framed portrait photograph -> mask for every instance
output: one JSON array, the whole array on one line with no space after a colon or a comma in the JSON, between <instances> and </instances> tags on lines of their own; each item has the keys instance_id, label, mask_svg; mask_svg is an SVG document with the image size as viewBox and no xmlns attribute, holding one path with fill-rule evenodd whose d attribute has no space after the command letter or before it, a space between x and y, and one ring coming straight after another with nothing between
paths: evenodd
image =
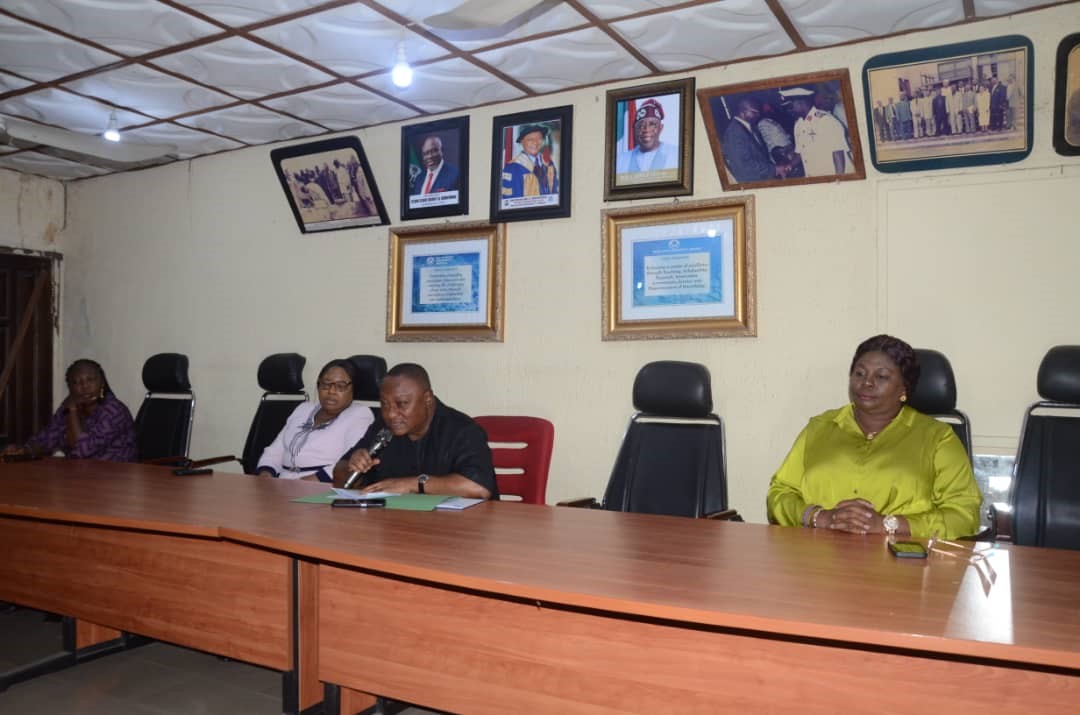
<instances>
[{"instance_id":1,"label":"framed portrait photograph","mask_svg":"<svg viewBox=\"0 0 1080 715\"><path fill-rule=\"evenodd\" d=\"M604 340L756 336L756 288L753 195L735 198L686 203L660 207L652 206L603 211L602 260L602 336Z\"/></svg>"},{"instance_id":2,"label":"framed portrait photograph","mask_svg":"<svg viewBox=\"0 0 1080 715\"><path fill-rule=\"evenodd\" d=\"M357 136L349 136L280 148L271 151L271 159L300 231L306 233L390 224L389 219L362 146Z\"/></svg>"},{"instance_id":3,"label":"framed portrait photograph","mask_svg":"<svg viewBox=\"0 0 1080 715\"><path fill-rule=\"evenodd\" d=\"M1053 132L1053 145L1058 153L1064 155L1080 155L1080 33L1075 33L1064 38L1058 47L1055 70L1055 90Z\"/></svg>"},{"instance_id":4,"label":"framed portrait photograph","mask_svg":"<svg viewBox=\"0 0 1080 715\"><path fill-rule=\"evenodd\" d=\"M573 106L562 107L498 116L493 119L492 188L490 219L492 223L571 216L571 153Z\"/></svg>"},{"instance_id":5,"label":"framed portrait photograph","mask_svg":"<svg viewBox=\"0 0 1080 715\"><path fill-rule=\"evenodd\" d=\"M693 184L694 78L608 91L605 151L605 201L693 194Z\"/></svg>"},{"instance_id":6,"label":"framed portrait photograph","mask_svg":"<svg viewBox=\"0 0 1080 715\"><path fill-rule=\"evenodd\" d=\"M389 246L387 341L468 342L503 342L504 320L505 226L482 223L468 223L391 230Z\"/></svg>"},{"instance_id":7,"label":"framed portrait photograph","mask_svg":"<svg viewBox=\"0 0 1080 715\"><path fill-rule=\"evenodd\" d=\"M469 116L401 127L401 220L462 215L468 213Z\"/></svg>"},{"instance_id":8,"label":"framed portrait photograph","mask_svg":"<svg viewBox=\"0 0 1080 715\"><path fill-rule=\"evenodd\" d=\"M1017 162L1028 156L1032 147L1033 46L1029 38L1014 35L874 56L863 67L865 113L869 124L871 162L881 172L898 172Z\"/></svg>"},{"instance_id":9,"label":"framed portrait photograph","mask_svg":"<svg viewBox=\"0 0 1080 715\"><path fill-rule=\"evenodd\" d=\"M722 187L727 190L864 179L865 172L849 73L844 69L785 77L697 90L697 96Z\"/></svg>"}]
</instances>

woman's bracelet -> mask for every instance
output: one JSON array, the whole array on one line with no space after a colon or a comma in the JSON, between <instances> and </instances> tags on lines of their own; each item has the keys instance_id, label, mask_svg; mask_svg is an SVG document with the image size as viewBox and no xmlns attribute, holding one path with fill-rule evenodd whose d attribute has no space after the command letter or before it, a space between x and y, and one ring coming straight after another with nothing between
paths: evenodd
<instances>
[{"instance_id":1,"label":"woman's bracelet","mask_svg":"<svg viewBox=\"0 0 1080 715\"><path fill-rule=\"evenodd\" d=\"M810 517L810 528L814 529L818 529L817 522L818 517L824 510L824 508L819 506L812 514Z\"/></svg>"},{"instance_id":2,"label":"woman's bracelet","mask_svg":"<svg viewBox=\"0 0 1080 715\"><path fill-rule=\"evenodd\" d=\"M823 507L816 505L811 505L804 513L804 518L803 525L808 528L816 528L816 520L817 516L823 509Z\"/></svg>"},{"instance_id":3,"label":"woman's bracelet","mask_svg":"<svg viewBox=\"0 0 1080 715\"><path fill-rule=\"evenodd\" d=\"M818 506L813 504L809 504L804 510L801 519L801 523L803 527L809 527L809 518L812 512Z\"/></svg>"}]
</instances>

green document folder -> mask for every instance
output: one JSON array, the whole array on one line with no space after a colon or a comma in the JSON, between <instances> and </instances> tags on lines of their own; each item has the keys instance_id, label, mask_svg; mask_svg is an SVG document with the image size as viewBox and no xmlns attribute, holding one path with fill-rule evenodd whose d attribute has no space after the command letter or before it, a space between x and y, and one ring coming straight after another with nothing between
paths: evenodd
<instances>
[{"instance_id":1,"label":"green document folder","mask_svg":"<svg viewBox=\"0 0 1080 715\"><path fill-rule=\"evenodd\" d=\"M434 510L437 505L449 498L441 495L403 494L399 495L386 497L386 508L391 509L426 511ZM335 498L339 498L332 490L327 492L296 498L289 501L300 503L325 504L329 505Z\"/></svg>"}]
</instances>

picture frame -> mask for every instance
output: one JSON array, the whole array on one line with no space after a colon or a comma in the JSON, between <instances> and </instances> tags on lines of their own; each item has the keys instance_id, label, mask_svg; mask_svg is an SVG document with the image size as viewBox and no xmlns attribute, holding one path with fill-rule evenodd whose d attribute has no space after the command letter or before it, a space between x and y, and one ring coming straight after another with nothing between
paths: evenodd
<instances>
[{"instance_id":1,"label":"picture frame","mask_svg":"<svg viewBox=\"0 0 1080 715\"><path fill-rule=\"evenodd\" d=\"M493 118L490 223L570 217L572 170L571 163L573 107L569 105L540 110L497 116ZM540 170L537 174L537 160L531 157L539 157Z\"/></svg>"},{"instance_id":2,"label":"picture frame","mask_svg":"<svg viewBox=\"0 0 1080 715\"><path fill-rule=\"evenodd\" d=\"M609 201L693 194L694 110L695 78L683 79L608 91L606 99L605 180L604 200Z\"/></svg>"},{"instance_id":3,"label":"picture frame","mask_svg":"<svg viewBox=\"0 0 1080 715\"><path fill-rule=\"evenodd\" d=\"M731 337L753 337L757 334L754 196L749 194L734 198L605 210L602 221L602 340L619 340Z\"/></svg>"},{"instance_id":4,"label":"picture frame","mask_svg":"<svg viewBox=\"0 0 1080 715\"><path fill-rule=\"evenodd\" d=\"M1018 34L873 56L863 65L864 109L867 119L871 161L878 171L889 173L1008 163L1023 160L1032 150L1034 66L1031 40Z\"/></svg>"},{"instance_id":5,"label":"picture frame","mask_svg":"<svg viewBox=\"0 0 1080 715\"><path fill-rule=\"evenodd\" d=\"M1074 33L1065 37L1058 46L1055 68L1055 91L1053 129L1053 145L1057 153L1064 155L1080 155L1080 33Z\"/></svg>"},{"instance_id":6,"label":"picture frame","mask_svg":"<svg viewBox=\"0 0 1080 715\"><path fill-rule=\"evenodd\" d=\"M392 342L502 342L504 332L505 257L505 225L475 222L471 223L390 229L388 272L387 327L386 340Z\"/></svg>"},{"instance_id":7,"label":"picture frame","mask_svg":"<svg viewBox=\"0 0 1080 715\"><path fill-rule=\"evenodd\" d=\"M270 157L301 234L390 224L388 216L368 161L359 139L353 135L273 149Z\"/></svg>"},{"instance_id":8,"label":"picture frame","mask_svg":"<svg viewBox=\"0 0 1080 715\"><path fill-rule=\"evenodd\" d=\"M463 116L401 127L401 220L445 217L467 214L469 209L469 116Z\"/></svg>"},{"instance_id":9,"label":"picture frame","mask_svg":"<svg viewBox=\"0 0 1080 715\"><path fill-rule=\"evenodd\" d=\"M865 169L849 72L846 68L701 89L697 91L699 106L721 183L725 191L865 179Z\"/></svg>"}]
</instances>

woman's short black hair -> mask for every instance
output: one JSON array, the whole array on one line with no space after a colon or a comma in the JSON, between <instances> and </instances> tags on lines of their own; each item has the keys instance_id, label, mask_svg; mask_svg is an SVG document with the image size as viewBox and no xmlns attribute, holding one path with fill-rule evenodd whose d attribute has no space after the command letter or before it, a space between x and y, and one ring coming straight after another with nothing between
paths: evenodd
<instances>
[{"instance_id":1,"label":"woman's short black hair","mask_svg":"<svg viewBox=\"0 0 1080 715\"><path fill-rule=\"evenodd\" d=\"M317 376L317 383L322 381L322 379L329 370L336 367L345 371L349 377L350 384L350 390L354 390L358 379L356 367L349 359L335 359L330 361L322 367Z\"/></svg>"},{"instance_id":2,"label":"woman's short black hair","mask_svg":"<svg viewBox=\"0 0 1080 715\"><path fill-rule=\"evenodd\" d=\"M914 392L920 376L921 371L915 351L908 343L898 338L885 334L880 334L863 341L857 348L849 370L849 374L854 371L855 364L862 355L871 352L881 352L889 357L897 366L900 371L906 390L909 395Z\"/></svg>"},{"instance_id":3,"label":"woman's short black hair","mask_svg":"<svg viewBox=\"0 0 1080 715\"><path fill-rule=\"evenodd\" d=\"M109 384L103 369L99 363L90 359L78 359L69 366L65 372L65 381L70 387L72 375L78 367L89 367L97 371L102 382L104 392L107 396L114 394Z\"/></svg>"}]
</instances>

